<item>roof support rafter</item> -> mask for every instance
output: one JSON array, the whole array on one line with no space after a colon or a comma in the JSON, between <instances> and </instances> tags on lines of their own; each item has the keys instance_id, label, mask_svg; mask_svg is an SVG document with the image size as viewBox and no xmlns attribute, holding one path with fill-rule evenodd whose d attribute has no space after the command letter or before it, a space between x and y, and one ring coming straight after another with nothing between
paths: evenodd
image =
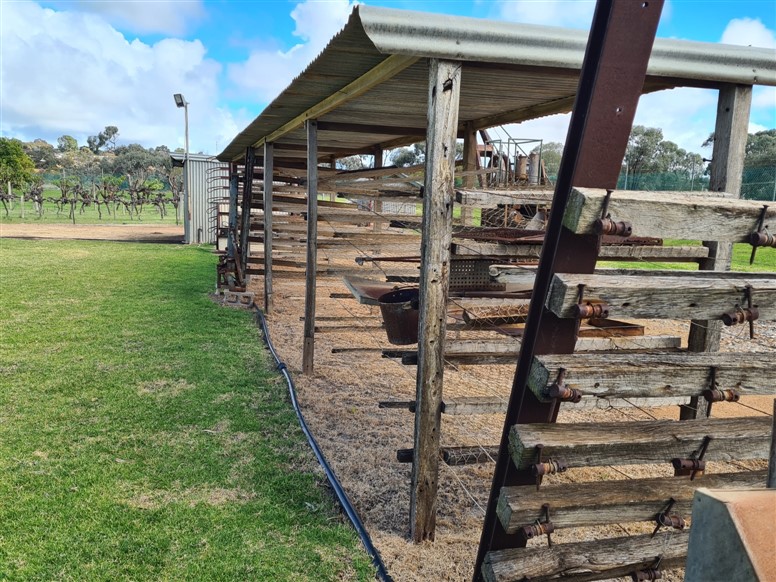
<instances>
[{"instance_id":1,"label":"roof support rafter","mask_svg":"<svg viewBox=\"0 0 776 582\"><path fill-rule=\"evenodd\" d=\"M420 57L401 55L392 55L361 76L338 91L288 122L270 134L255 143L253 147L258 147L268 141L275 142L284 135L291 131L300 127L306 121L310 119L316 119L349 101L365 93L374 87L393 77L418 61Z\"/></svg>"}]
</instances>

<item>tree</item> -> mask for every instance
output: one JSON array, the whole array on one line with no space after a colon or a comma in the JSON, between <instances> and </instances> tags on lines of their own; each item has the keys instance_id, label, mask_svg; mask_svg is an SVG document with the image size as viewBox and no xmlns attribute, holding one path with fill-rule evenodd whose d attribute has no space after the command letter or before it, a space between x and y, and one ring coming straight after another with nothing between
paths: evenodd
<instances>
[{"instance_id":1,"label":"tree","mask_svg":"<svg viewBox=\"0 0 776 582\"><path fill-rule=\"evenodd\" d=\"M13 188L19 188L27 183L32 181L34 177L35 165L32 159L25 153L22 142L17 139L0 137L0 182L4 185L10 182Z\"/></svg>"},{"instance_id":2,"label":"tree","mask_svg":"<svg viewBox=\"0 0 776 582\"><path fill-rule=\"evenodd\" d=\"M634 126L630 135L624 161L627 169L627 188L649 190L686 190L702 188L700 176L704 173L704 164L700 155L683 149L673 142L663 139L662 129L640 126Z\"/></svg>"},{"instance_id":3,"label":"tree","mask_svg":"<svg viewBox=\"0 0 776 582\"><path fill-rule=\"evenodd\" d=\"M745 153L745 167L776 167L776 129L771 129L748 135Z\"/></svg>"},{"instance_id":4,"label":"tree","mask_svg":"<svg viewBox=\"0 0 776 582\"><path fill-rule=\"evenodd\" d=\"M50 170L56 167L57 161L57 153L54 147L43 139L35 139L33 142L24 142L23 147L25 152L32 160L36 168L40 170Z\"/></svg>"},{"instance_id":5,"label":"tree","mask_svg":"<svg viewBox=\"0 0 776 582\"><path fill-rule=\"evenodd\" d=\"M104 130L95 136L89 136L87 139L87 144L90 150L95 154L99 153L104 146L109 151L113 151L116 147L116 140L119 134L118 128L115 126L106 126Z\"/></svg>"},{"instance_id":6,"label":"tree","mask_svg":"<svg viewBox=\"0 0 776 582\"><path fill-rule=\"evenodd\" d=\"M78 151L78 144L76 139L69 135L61 135L57 140L57 149L61 152L73 152Z\"/></svg>"},{"instance_id":7,"label":"tree","mask_svg":"<svg viewBox=\"0 0 776 582\"><path fill-rule=\"evenodd\" d=\"M557 142L547 142L534 148L530 153L541 153L541 158L544 162L547 174L550 176L557 176L560 167L560 163L564 148L564 144Z\"/></svg>"},{"instance_id":8,"label":"tree","mask_svg":"<svg viewBox=\"0 0 776 582\"><path fill-rule=\"evenodd\" d=\"M347 170L350 171L364 169L370 167L365 159L366 156L354 155L343 158L338 158L336 165L337 169Z\"/></svg>"},{"instance_id":9,"label":"tree","mask_svg":"<svg viewBox=\"0 0 776 582\"><path fill-rule=\"evenodd\" d=\"M742 180L741 197L754 200L767 200L776 201L776 129L769 129L752 134L748 134L745 150L744 166ZM712 132L707 139L703 142L702 147L712 146L716 135Z\"/></svg>"},{"instance_id":10,"label":"tree","mask_svg":"<svg viewBox=\"0 0 776 582\"><path fill-rule=\"evenodd\" d=\"M425 142L419 142L421 143L416 143L409 147L404 147L393 151L390 157L391 162L398 167L408 167L420 164L425 161Z\"/></svg>"}]
</instances>

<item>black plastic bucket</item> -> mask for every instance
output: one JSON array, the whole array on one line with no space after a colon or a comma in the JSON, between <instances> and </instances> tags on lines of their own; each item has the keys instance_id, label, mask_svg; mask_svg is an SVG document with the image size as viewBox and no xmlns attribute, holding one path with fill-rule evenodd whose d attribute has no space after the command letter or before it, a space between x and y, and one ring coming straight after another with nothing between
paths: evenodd
<instances>
[{"instance_id":1,"label":"black plastic bucket","mask_svg":"<svg viewBox=\"0 0 776 582\"><path fill-rule=\"evenodd\" d=\"M405 345L417 343L418 339L419 311L418 307L419 299L419 290L415 288L407 288L389 292L380 296L378 300L389 342L394 345Z\"/></svg>"}]
</instances>

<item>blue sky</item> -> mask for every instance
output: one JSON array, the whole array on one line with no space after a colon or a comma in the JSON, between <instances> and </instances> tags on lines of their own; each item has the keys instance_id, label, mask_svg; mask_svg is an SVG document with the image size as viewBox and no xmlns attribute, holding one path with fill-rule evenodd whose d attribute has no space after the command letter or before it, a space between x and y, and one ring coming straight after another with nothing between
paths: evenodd
<instances>
[{"instance_id":1,"label":"blue sky","mask_svg":"<svg viewBox=\"0 0 776 582\"><path fill-rule=\"evenodd\" d=\"M172 93L182 92L190 103L191 148L195 151L218 154L318 53L345 22L354 5L347 0L263 1L141 0L35 2L24 0L0 0L0 130L3 135L28 140L40 138L53 142L62 134L74 135L81 143L107 125L119 126L119 142L176 147L183 144L183 114L173 106ZM776 0L667 0L657 36L760 46L772 49L776 60ZM581 0L512 0L402 1L368 0L366 4L441 13L588 29L594 3ZM695 152L713 127L716 93L697 89L665 92L643 97L635 123L662 127L666 137ZM562 142L569 116L555 116L508 128L512 136ZM776 128L776 88L763 88L755 91L750 130Z\"/></svg>"}]
</instances>

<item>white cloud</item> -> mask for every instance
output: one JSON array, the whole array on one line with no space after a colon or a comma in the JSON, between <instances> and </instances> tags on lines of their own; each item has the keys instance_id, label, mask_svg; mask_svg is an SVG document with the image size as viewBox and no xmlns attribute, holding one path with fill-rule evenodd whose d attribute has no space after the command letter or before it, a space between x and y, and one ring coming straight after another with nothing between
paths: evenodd
<instances>
[{"instance_id":1,"label":"white cloud","mask_svg":"<svg viewBox=\"0 0 776 582\"><path fill-rule=\"evenodd\" d=\"M496 16L500 19L524 23L588 29L590 28L596 3L592 0L497 0L496 5Z\"/></svg>"},{"instance_id":2,"label":"white cloud","mask_svg":"<svg viewBox=\"0 0 776 582\"><path fill-rule=\"evenodd\" d=\"M243 124L232 121L230 112L218 108L220 64L206 57L206 50L201 42L169 38L150 45L137 40L129 41L100 17L94 14L44 9L34 2L4 3L0 34L2 41L1 67L3 82L0 92L0 131L27 141L39 137L52 142L61 134L73 134L83 145L87 136L96 134L107 125L116 125L120 130L119 143L138 142L148 147L163 144L174 147L183 142L183 114L174 105L172 93L183 92L189 103L192 150L215 151L215 139L225 144Z\"/></svg>"},{"instance_id":3,"label":"white cloud","mask_svg":"<svg viewBox=\"0 0 776 582\"><path fill-rule=\"evenodd\" d=\"M229 65L227 69L229 78L239 89L264 102L270 102L316 57L334 35L344 26L355 3L348 0L333 0L325 2L316 2L312 0L305 0L293 9L291 16L297 24L293 34L304 41L285 51L260 49L252 51L246 61L242 63Z\"/></svg>"},{"instance_id":4,"label":"white cloud","mask_svg":"<svg viewBox=\"0 0 776 582\"><path fill-rule=\"evenodd\" d=\"M189 27L190 23L198 21L204 17L205 12L202 0L132 0L86 1L82 0L75 3L79 10L92 12L100 15L111 24L141 34L157 33L171 35L183 35Z\"/></svg>"},{"instance_id":5,"label":"white cloud","mask_svg":"<svg viewBox=\"0 0 776 582\"><path fill-rule=\"evenodd\" d=\"M773 30L768 29L760 19L744 18L730 20L723 33L720 42L726 44L767 48L776 49L776 35Z\"/></svg>"}]
</instances>

